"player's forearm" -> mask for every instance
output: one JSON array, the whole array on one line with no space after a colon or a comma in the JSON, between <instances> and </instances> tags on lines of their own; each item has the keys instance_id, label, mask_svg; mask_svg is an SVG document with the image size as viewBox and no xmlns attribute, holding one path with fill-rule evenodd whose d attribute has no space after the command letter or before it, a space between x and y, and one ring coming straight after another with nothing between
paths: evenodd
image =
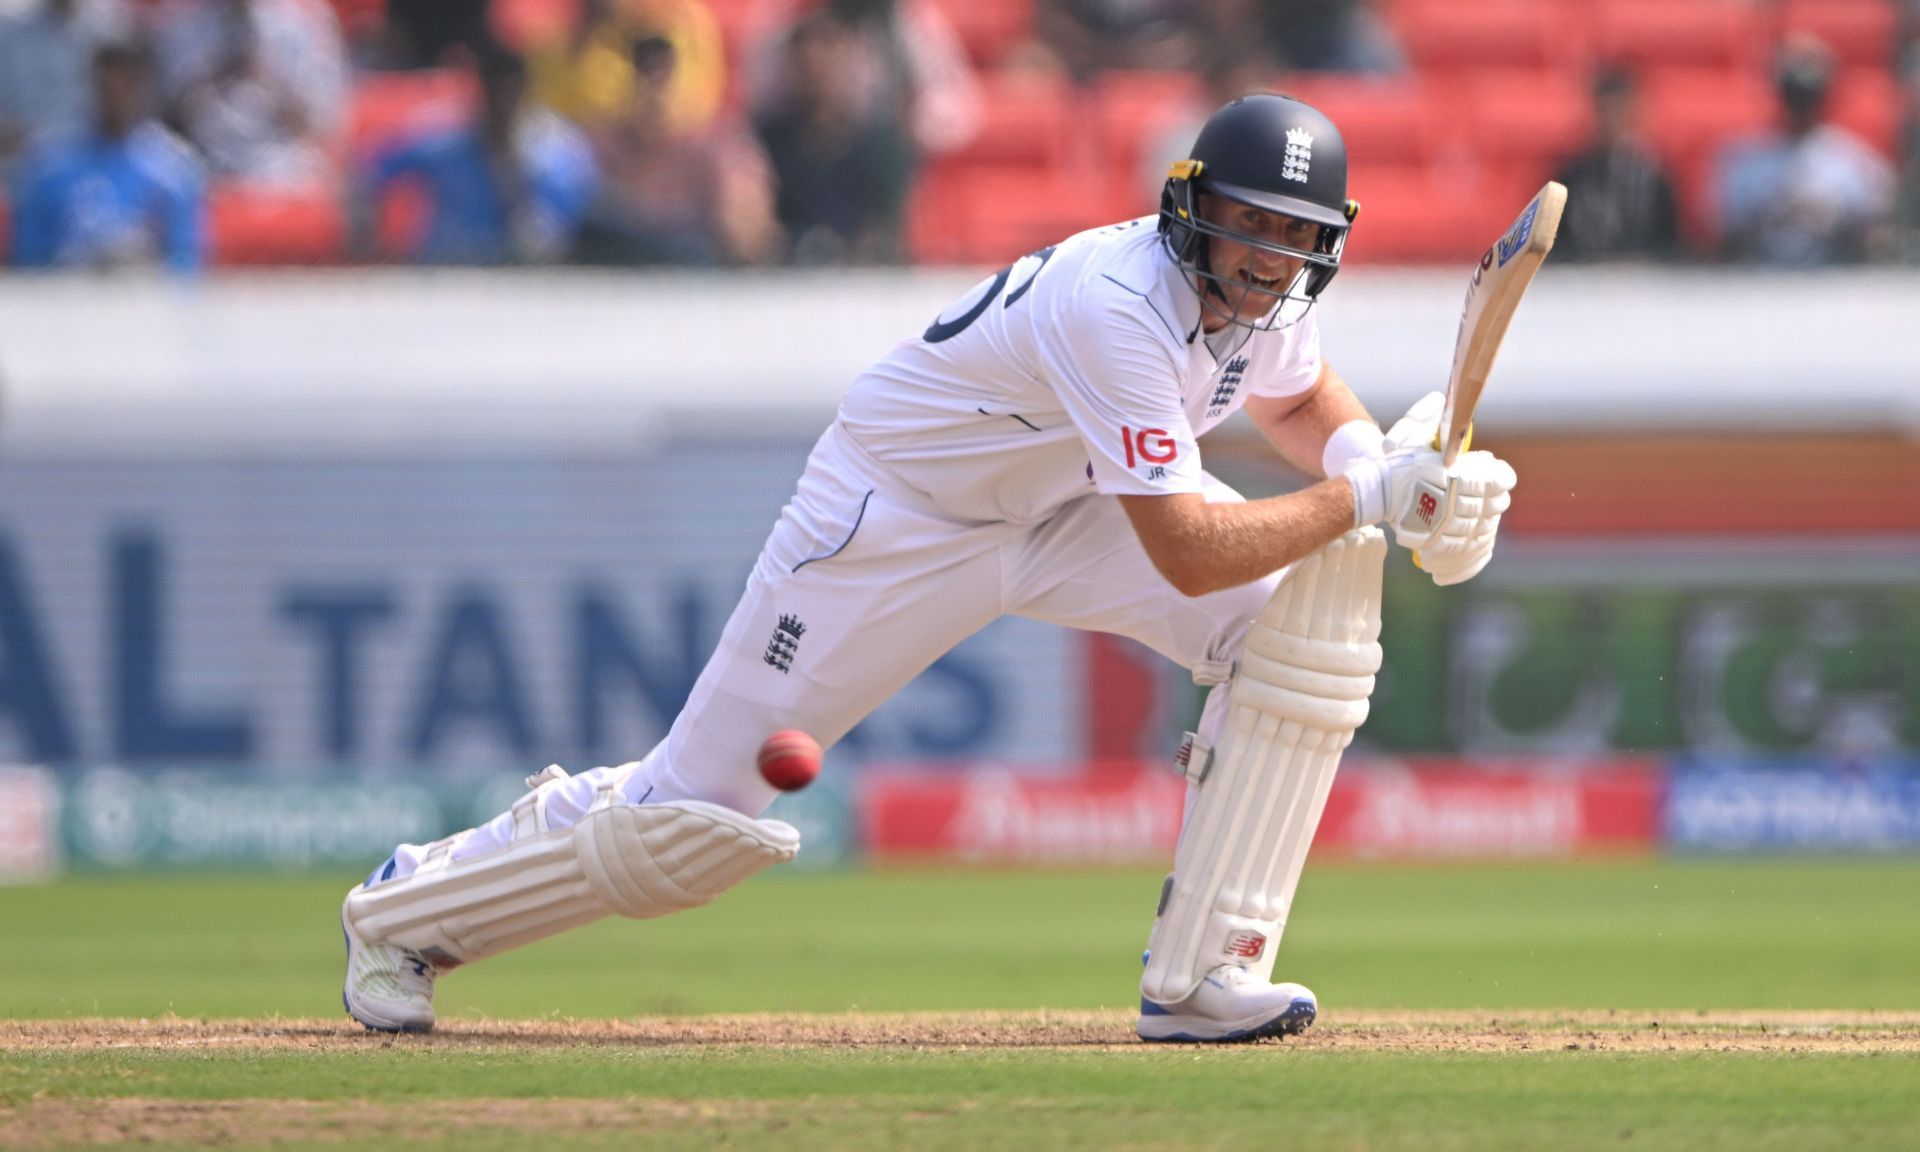
<instances>
[{"instance_id":1,"label":"player's forearm","mask_svg":"<svg viewBox=\"0 0 1920 1152\"><path fill-rule=\"evenodd\" d=\"M1184 509L1148 547L1149 554L1168 581L1185 596L1199 596L1252 582L1297 561L1353 528L1354 508L1352 491L1345 479L1334 478L1293 493L1242 503L1198 503Z\"/></svg>"},{"instance_id":2,"label":"player's forearm","mask_svg":"<svg viewBox=\"0 0 1920 1152\"><path fill-rule=\"evenodd\" d=\"M1323 451L1335 430L1352 421L1371 421L1370 415L1338 374L1327 365L1312 394L1303 402L1281 416L1260 421L1261 430L1280 456L1298 470L1314 476L1323 475Z\"/></svg>"}]
</instances>

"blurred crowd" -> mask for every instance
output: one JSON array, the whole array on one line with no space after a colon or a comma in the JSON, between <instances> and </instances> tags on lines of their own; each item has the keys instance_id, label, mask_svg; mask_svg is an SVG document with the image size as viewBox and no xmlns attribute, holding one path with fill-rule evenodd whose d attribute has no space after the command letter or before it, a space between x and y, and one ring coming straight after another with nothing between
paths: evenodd
<instances>
[{"instance_id":1,"label":"blurred crowd","mask_svg":"<svg viewBox=\"0 0 1920 1152\"><path fill-rule=\"evenodd\" d=\"M1402 37L1411 0L0 0L0 173L5 177L5 253L19 268L163 265L184 271L215 263L417 262L450 265L581 263L604 266L964 262L1050 233L1153 210L1154 186L1210 109L1250 88L1313 90L1314 77L1347 76L1328 110L1346 125L1338 93L1409 92L1426 67L1429 40ZM1642 75L1632 60L1582 59L1582 107L1562 118L1549 172L1521 165L1519 180L1553 174L1573 192L1560 243L1565 257L1590 260L1712 260L1804 267L1920 257L1920 0L1846 0L1851 8L1882 4L1878 31L1845 59L1818 34L1784 27L1761 50L1770 107L1764 122L1715 138L1682 180L1650 140ZM1492 200L1507 187L1467 174L1425 138L1407 146L1412 163L1373 178L1418 212L1439 197L1407 190L1417 180ZM1891 140L1866 140L1833 116L1836 80L1846 69L1879 69L1893 105ZM1456 0L1497 20L1503 6L1580 0ZM1452 131L1442 113L1412 130L1435 137ZM1671 0L1765 7L1775 0Z\"/></svg>"}]
</instances>

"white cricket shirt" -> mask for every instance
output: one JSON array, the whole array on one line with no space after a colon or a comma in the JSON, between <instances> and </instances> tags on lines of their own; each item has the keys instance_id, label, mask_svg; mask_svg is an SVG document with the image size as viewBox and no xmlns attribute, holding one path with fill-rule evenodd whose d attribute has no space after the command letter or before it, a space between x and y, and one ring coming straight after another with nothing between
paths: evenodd
<instances>
[{"instance_id":1,"label":"white cricket shirt","mask_svg":"<svg viewBox=\"0 0 1920 1152\"><path fill-rule=\"evenodd\" d=\"M1196 294L1160 241L1153 215L1075 235L986 279L945 310L922 335L902 342L858 377L840 406L839 421L863 448L951 515L968 520L1032 522L1089 493L1158 494L1201 491L1202 473L1196 439L1240 408L1249 393L1278 398L1306 391L1318 378L1321 361L1315 314L1279 331L1249 333L1237 327L1188 342L1201 312Z\"/></svg>"}]
</instances>

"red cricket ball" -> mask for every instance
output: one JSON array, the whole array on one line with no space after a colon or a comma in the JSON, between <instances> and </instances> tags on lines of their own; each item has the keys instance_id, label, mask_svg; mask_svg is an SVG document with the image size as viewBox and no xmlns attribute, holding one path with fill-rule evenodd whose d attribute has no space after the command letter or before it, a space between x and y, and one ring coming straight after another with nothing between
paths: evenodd
<instances>
[{"instance_id":1,"label":"red cricket ball","mask_svg":"<svg viewBox=\"0 0 1920 1152\"><path fill-rule=\"evenodd\" d=\"M806 733L796 730L782 730L771 735L761 745L757 759L759 770L769 784L782 791L794 791L808 786L819 773L822 761L822 749L816 740Z\"/></svg>"}]
</instances>

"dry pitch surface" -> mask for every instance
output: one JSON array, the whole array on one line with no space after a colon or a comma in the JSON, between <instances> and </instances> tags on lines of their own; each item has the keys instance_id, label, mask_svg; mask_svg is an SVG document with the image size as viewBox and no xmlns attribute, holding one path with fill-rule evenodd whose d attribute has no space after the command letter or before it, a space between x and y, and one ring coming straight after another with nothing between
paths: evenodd
<instances>
[{"instance_id":1,"label":"dry pitch surface","mask_svg":"<svg viewBox=\"0 0 1920 1152\"><path fill-rule=\"evenodd\" d=\"M397 1044L428 1048L534 1049L567 1046L703 1047L717 1045L823 1049L1140 1048L1129 1012L1083 1012L742 1015L640 1018L631 1020L451 1021L426 1036L385 1036L368 1032L346 1020L276 1019L257 1020L99 1019L0 1021L0 1054L31 1051L105 1049L343 1050ZM1349 1012L1292 1040L1260 1042L1302 1052L1501 1052L1573 1050L1624 1052L1693 1051L1795 1053L1920 1052L1920 1012L1470 1012Z\"/></svg>"},{"instance_id":2,"label":"dry pitch surface","mask_svg":"<svg viewBox=\"0 0 1920 1152\"><path fill-rule=\"evenodd\" d=\"M1176 1054L1176 1049L1148 1050L1132 1034L1129 1013L1093 1012L702 1016L600 1021L451 1021L429 1036L371 1035L343 1019L0 1021L0 1062L11 1056L209 1052L283 1054L389 1049L511 1055L564 1048L647 1049L659 1054L753 1048L806 1051L897 1050L922 1053L1045 1049ZM178 1099L136 1093L101 1098L37 1095L12 1108L0 1106L0 1147L261 1145L290 1140L330 1145L502 1131L545 1134L664 1133L698 1127L781 1124L775 1103L751 1100L583 1099L501 1098L370 1102L272 1098ZM1319 1053L1559 1053L1571 1050L1631 1054L1727 1052L1785 1054L1920 1053L1920 1013L1620 1013L1352 1012L1299 1038L1260 1043L1279 1059L1310 1059Z\"/></svg>"}]
</instances>

